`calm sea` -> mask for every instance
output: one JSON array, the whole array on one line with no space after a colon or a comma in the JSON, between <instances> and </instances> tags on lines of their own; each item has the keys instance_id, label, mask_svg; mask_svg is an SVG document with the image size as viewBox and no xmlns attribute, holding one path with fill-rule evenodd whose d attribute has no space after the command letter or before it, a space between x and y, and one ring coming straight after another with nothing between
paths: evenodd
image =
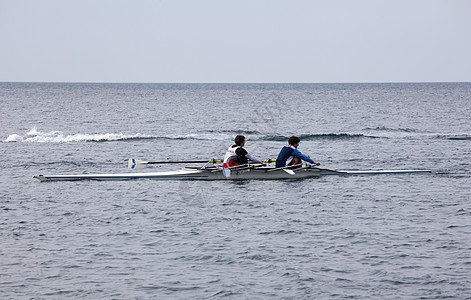
<instances>
[{"instance_id":1,"label":"calm sea","mask_svg":"<svg viewBox=\"0 0 471 300\"><path fill-rule=\"evenodd\" d=\"M471 83L317 84L132 84L0 83L1 116L0 121L0 299L341 299L471 299ZM105 173L127 172L127 159L131 157L146 160L202 160L222 157L236 134L247 136L246 149L259 158L275 158L289 136L298 135L301 139L300 150L331 169L356 170L400 169L431 169L439 171L434 175L389 175L316 178L303 180L197 181L54 182L42 183L31 177L38 174ZM175 170L180 165L149 166L148 171Z\"/></svg>"}]
</instances>

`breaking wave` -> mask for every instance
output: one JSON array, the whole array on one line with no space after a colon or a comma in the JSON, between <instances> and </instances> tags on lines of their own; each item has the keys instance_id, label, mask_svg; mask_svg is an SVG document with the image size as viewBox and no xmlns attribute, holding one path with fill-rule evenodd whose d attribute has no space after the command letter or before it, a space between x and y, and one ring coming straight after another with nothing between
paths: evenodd
<instances>
[{"instance_id":1,"label":"breaking wave","mask_svg":"<svg viewBox=\"0 0 471 300\"><path fill-rule=\"evenodd\" d=\"M147 135L139 133L134 134L112 133L85 134L81 133L69 134L65 134L61 131L56 131L44 132L38 131L36 127L35 127L25 134L11 134L2 142L13 142L36 143L59 143L82 142L104 142L119 141L152 140L156 139L171 140L185 140L189 139L200 140L231 140L233 139L232 135L222 134L192 134L159 136Z\"/></svg>"},{"instance_id":2,"label":"breaking wave","mask_svg":"<svg viewBox=\"0 0 471 300\"><path fill-rule=\"evenodd\" d=\"M95 142L118 141L122 141L140 139L146 139L153 138L139 133L133 135L129 135L121 133L90 134L85 134L79 133L67 135L60 131L56 131L44 132L38 131L36 127L30 130L30 131L23 135L17 134L12 134L7 137L3 142L18 142L41 143L57 143L80 142Z\"/></svg>"}]
</instances>

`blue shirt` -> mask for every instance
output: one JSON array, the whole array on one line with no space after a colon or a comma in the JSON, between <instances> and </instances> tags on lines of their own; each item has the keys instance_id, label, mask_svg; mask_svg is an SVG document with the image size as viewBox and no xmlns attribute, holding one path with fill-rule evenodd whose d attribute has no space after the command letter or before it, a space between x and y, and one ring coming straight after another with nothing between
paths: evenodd
<instances>
[{"instance_id":1,"label":"blue shirt","mask_svg":"<svg viewBox=\"0 0 471 300\"><path fill-rule=\"evenodd\" d=\"M285 167L288 160L293 156L293 157L297 157L301 159L310 163L314 163L314 161L310 158L301 153L301 152L289 144L288 146L284 146L281 150L276 161L276 168Z\"/></svg>"}]
</instances>

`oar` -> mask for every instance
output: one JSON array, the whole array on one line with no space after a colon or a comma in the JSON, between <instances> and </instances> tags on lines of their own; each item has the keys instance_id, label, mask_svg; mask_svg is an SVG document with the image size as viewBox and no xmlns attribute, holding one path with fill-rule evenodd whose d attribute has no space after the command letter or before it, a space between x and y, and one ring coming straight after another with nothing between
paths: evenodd
<instances>
[{"instance_id":1,"label":"oar","mask_svg":"<svg viewBox=\"0 0 471 300\"><path fill-rule=\"evenodd\" d=\"M220 163L223 161L218 159L207 160L201 161L203 160L183 161L144 161L132 158L130 158L128 162L128 168L136 169L140 169L144 168L149 164L169 164L190 163Z\"/></svg>"},{"instance_id":2,"label":"oar","mask_svg":"<svg viewBox=\"0 0 471 300\"><path fill-rule=\"evenodd\" d=\"M135 169L141 169L146 168L147 165L152 164L171 164L190 163L221 163L224 161L220 159L202 160L180 161L145 161L132 158L130 158L128 162L128 168ZM269 163L272 162L276 162L276 159L268 159L263 162Z\"/></svg>"}]
</instances>

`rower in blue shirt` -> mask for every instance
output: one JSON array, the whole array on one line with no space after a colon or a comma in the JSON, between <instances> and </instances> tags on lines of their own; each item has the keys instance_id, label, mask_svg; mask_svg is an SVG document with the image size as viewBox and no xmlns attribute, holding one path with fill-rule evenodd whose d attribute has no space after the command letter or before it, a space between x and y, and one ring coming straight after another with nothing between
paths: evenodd
<instances>
[{"instance_id":1,"label":"rower in blue shirt","mask_svg":"<svg viewBox=\"0 0 471 300\"><path fill-rule=\"evenodd\" d=\"M312 164L320 165L320 163L314 161L310 158L300 152L297 148L300 143L300 138L296 136L291 136L288 141L289 145L283 147L280 152L276 160L276 168L278 168L296 165L302 165L302 160L306 161Z\"/></svg>"}]
</instances>

